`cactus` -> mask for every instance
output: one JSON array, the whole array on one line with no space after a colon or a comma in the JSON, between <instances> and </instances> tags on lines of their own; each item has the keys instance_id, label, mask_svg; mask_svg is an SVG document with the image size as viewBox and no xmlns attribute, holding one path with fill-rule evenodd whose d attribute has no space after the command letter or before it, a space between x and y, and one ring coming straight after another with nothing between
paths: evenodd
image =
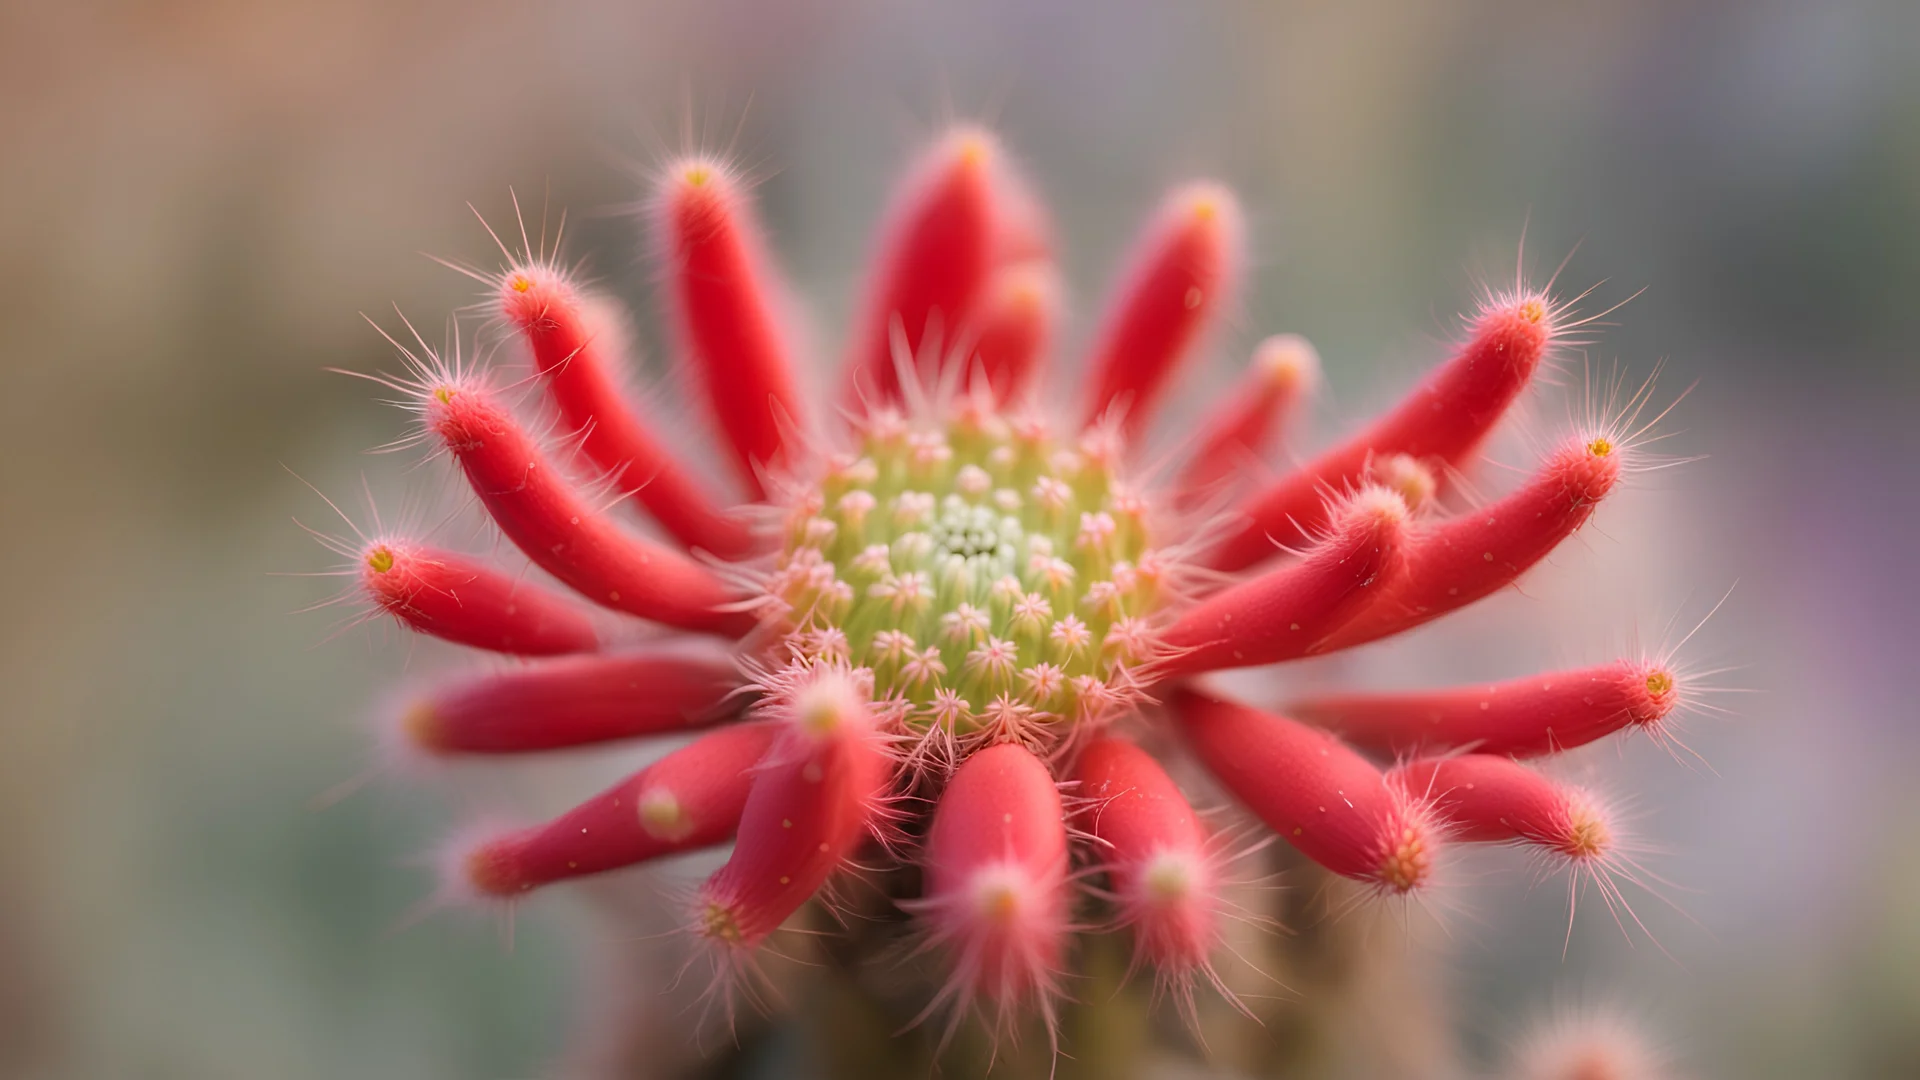
<instances>
[{"instance_id":1,"label":"cactus","mask_svg":"<svg viewBox=\"0 0 1920 1080\"><path fill-rule=\"evenodd\" d=\"M1351 880L1359 899L1423 894L1450 843L1522 843L1575 866L1620 901L1612 875L1634 875L1601 800L1518 763L1633 728L1653 731L1691 692L1666 660L1638 660L1466 690L1318 697L1287 716L1225 697L1207 673L1317 656L1405 632L1507 587L1586 523L1639 461L1647 392L1566 436L1512 492L1465 512L1453 489L1492 431L1583 321L1567 301L1523 284L1485 296L1454 352L1387 415L1269 484L1251 481L1318 380L1319 355L1297 336L1267 338L1240 383L1201 418L1170 483L1143 458L1143 435L1230 305L1243 270L1241 217L1233 195L1210 182L1175 190L1144 233L1093 337L1081 390L1059 411L1043 405L1061 296L1041 204L992 135L967 126L929 147L888 212L842 380L823 388L803 378L789 304L739 173L711 156L677 160L662 172L650 213L664 265L669 322L744 499L702 481L658 425L620 391L630 346L620 314L545 251L521 250L483 280L494 327L529 353L554 437L521 407L522 390L420 341L399 347L404 373L379 377L419 419L403 441L448 458L505 538L579 600L405 535L340 544L371 610L458 644L529 659L512 668L428 689L396 713L393 738L406 754L445 761L686 733L692 740L551 823L468 834L445 864L451 893L510 901L557 882L733 841L730 855L683 907L691 951L712 961L714 1003L766 1002L765 944L811 902L843 916L832 937L913 940L942 974L910 995L910 1013L946 1032L1042 1033L1045 1056L1125 1022L1062 1018L1079 975L1105 981L1144 971L1199 1034L1196 994L1250 1012L1220 974L1243 838L1193 807L1199 791L1165 760L1183 746L1239 805L1304 858L1296 877ZM833 965L876 965L875 948L823 946ZM650 516L664 540L634 530L622 501ZM880 919L854 881L883 894Z\"/></svg>"}]
</instances>

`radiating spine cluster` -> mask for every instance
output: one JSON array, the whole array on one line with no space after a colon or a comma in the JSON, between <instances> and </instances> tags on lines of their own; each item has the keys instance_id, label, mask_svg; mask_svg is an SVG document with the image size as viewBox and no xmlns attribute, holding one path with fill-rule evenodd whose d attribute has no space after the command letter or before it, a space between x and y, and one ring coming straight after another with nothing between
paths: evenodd
<instances>
[{"instance_id":1,"label":"radiating spine cluster","mask_svg":"<svg viewBox=\"0 0 1920 1080\"><path fill-rule=\"evenodd\" d=\"M876 698L904 701L907 726L968 742L1011 737L1040 749L1051 745L1061 724L1096 720L1134 699L1132 669L1149 659L1154 636L1149 620L1160 603L1165 558L1151 548L1146 503L1117 478L1111 440L1099 430L1063 447L1038 417L1005 417L977 393L945 425L914 424L892 409L870 415L857 437L857 449L830 462L820 487L798 499L784 526L786 544L768 586L769 605L761 614L790 626L794 651L801 659L844 662L871 672Z\"/></svg>"}]
</instances>

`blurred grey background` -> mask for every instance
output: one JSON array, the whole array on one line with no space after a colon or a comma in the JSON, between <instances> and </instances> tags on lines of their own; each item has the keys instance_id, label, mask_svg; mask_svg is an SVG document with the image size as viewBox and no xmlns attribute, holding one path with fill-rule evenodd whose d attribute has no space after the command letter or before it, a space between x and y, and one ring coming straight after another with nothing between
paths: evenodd
<instances>
[{"instance_id":1,"label":"blurred grey background","mask_svg":"<svg viewBox=\"0 0 1920 1080\"><path fill-rule=\"evenodd\" d=\"M1594 765L1635 802L1682 916L1645 897L1637 906L1668 952L1627 940L1589 896L1563 962L1565 895L1515 875L1472 887L1448 957L1468 1045L1494 1047L1518 1015L1565 995L1617 998L1645 1014L1702 1077L1920 1076L1920 761L1912 669L1920 368L1920 8L1902 2L1322 5L1122 2L557 4L359 1L0 2L0 520L0 1073L29 1077L518 1077L542 1074L586 1007L569 967L595 944L568 897L523 910L510 952L482 921L444 917L392 932L432 882L407 856L429 849L466 803L434 785L385 779L325 810L309 803L370 760L363 715L403 670L432 670L446 655L367 627L329 640L330 616L290 613L328 595L327 556L289 520L325 521L325 508L282 464L333 494L432 488L432 476L359 452L398 435L401 418L327 366L374 370L391 354L357 315L397 302L433 333L473 285L415 252L490 263L492 246L463 204L506 222L509 187L572 209L569 249L620 289L658 343L643 236L621 208L640 194L635 171L694 134L753 165L774 244L831 343L871 237L871 214L907 153L949 116L993 122L1058 210L1080 324L1163 186L1202 173L1239 189L1256 230L1245 310L1208 359L1207 380L1223 382L1262 333L1295 330L1317 342L1330 371L1315 428L1324 439L1406 384L1484 281L1508 281L1524 222L1529 265L1544 273L1581 242L1562 280L1609 303L1645 286L1590 351L1599 371L1666 364L1664 399L1696 382L1661 449L1705 459L1646 477L1520 594L1349 662L1342 674L1377 686L1516 675L1543 664L1599 661L1734 594L1688 649L1744 693L1688 733L1711 771L1633 744ZM1564 406L1550 390L1537 408L1548 433Z\"/></svg>"}]
</instances>

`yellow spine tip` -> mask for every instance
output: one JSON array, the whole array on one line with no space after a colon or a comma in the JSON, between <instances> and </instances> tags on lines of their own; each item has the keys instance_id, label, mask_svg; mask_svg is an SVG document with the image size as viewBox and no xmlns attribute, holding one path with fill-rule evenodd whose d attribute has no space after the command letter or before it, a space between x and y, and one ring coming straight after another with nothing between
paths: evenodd
<instances>
[{"instance_id":1,"label":"yellow spine tip","mask_svg":"<svg viewBox=\"0 0 1920 1080\"><path fill-rule=\"evenodd\" d=\"M975 894L976 911L983 920L998 925L1008 925L1014 921L1020 910L1020 892L1014 881L996 875L993 879L980 885Z\"/></svg>"},{"instance_id":2,"label":"yellow spine tip","mask_svg":"<svg viewBox=\"0 0 1920 1080\"><path fill-rule=\"evenodd\" d=\"M1318 358L1311 346L1303 339L1293 335L1279 335L1267 339L1257 348L1253 360L1254 367L1262 380L1274 391L1288 391L1311 379L1318 370Z\"/></svg>"},{"instance_id":3,"label":"yellow spine tip","mask_svg":"<svg viewBox=\"0 0 1920 1080\"><path fill-rule=\"evenodd\" d=\"M990 161L993 151L991 139L984 132L968 131L959 136L956 146L956 158L962 165L972 168L982 167Z\"/></svg>"},{"instance_id":4,"label":"yellow spine tip","mask_svg":"<svg viewBox=\"0 0 1920 1080\"><path fill-rule=\"evenodd\" d=\"M700 930L703 935L711 939L731 944L740 944L745 937L733 909L714 901L708 901L703 906L700 916Z\"/></svg>"},{"instance_id":5,"label":"yellow spine tip","mask_svg":"<svg viewBox=\"0 0 1920 1080\"><path fill-rule=\"evenodd\" d=\"M1592 858L1604 855L1612 845L1613 837L1602 814L1596 808L1581 799L1570 810L1567 834L1562 845L1563 852L1573 858Z\"/></svg>"},{"instance_id":6,"label":"yellow spine tip","mask_svg":"<svg viewBox=\"0 0 1920 1080\"><path fill-rule=\"evenodd\" d=\"M1383 861L1379 870L1379 879L1395 891L1403 893L1411 891L1425 881L1431 869L1431 858L1423 835L1415 826L1407 826L1401 833L1396 844Z\"/></svg>"}]
</instances>

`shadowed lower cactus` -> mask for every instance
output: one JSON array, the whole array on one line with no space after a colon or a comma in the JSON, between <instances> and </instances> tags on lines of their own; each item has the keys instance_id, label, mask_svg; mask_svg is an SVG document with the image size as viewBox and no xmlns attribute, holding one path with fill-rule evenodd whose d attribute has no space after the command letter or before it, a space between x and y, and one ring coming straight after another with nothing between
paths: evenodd
<instances>
[{"instance_id":1,"label":"shadowed lower cactus","mask_svg":"<svg viewBox=\"0 0 1920 1080\"><path fill-rule=\"evenodd\" d=\"M743 181L721 161L689 157L662 170L652 214L678 343L741 495L704 483L623 390L624 320L544 251L525 250L482 280L497 331L526 349L536 375L514 383L415 341L389 385L420 421L410 437L461 473L503 537L574 596L406 534L342 543L364 597L414 630L523 660L423 692L396 713L394 746L439 761L682 734L692 740L552 822L464 836L447 857L444 896L513 902L544 886L733 841L727 861L679 907L680 947L713 971L707 1011L735 1024L735 1048L707 1061L623 1049L617 1028L671 1041L677 1026L631 1017L684 1004L628 985L594 1045L601 1072L691 1069L750 1076L764 1058L833 1075L948 1074L1127 1076L1182 1068L1162 1029L1184 1023L1221 1062L1255 1075L1447 1075L1453 1063L1419 945L1377 926L1386 900L1423 894L1448 843L1522 843L1603 885L1634 872L1601 801L1523 762L1634 726L1655 733L1695 689L1660 657L1488 686L1396 696L1322 696L1284 715L1227 697L1206 675L1325 654L1410 630L1508 586L1582 526L1640 460L1646 389L1565 436L1509 494L1471 504L1454 489L1496 424L1578 326L1567 302L1523 285L1485 297L1450 355L1392 411L1271 483L1258 479L1319 362L1297 337L1263 341L1243 380L1191 429L1186 462L1166 481L1140 451L1143 434L1235 292L1243 240L1235 199L1211 183L1176 190L1147 229L1100 322L1078 390L1050 406L1045 389L1060 301L1044 211L992 136L961 128L928 149L890 209L843 376L827 387L803 377L782 287L757 232ZM1275 853L1188 802L1213 782L1288 846L1285 904L1259 883ZM620 502L645 510L664 538L636 532ZM764 962L773 935L803 965Z\"/></svg>"}]
</instances>

